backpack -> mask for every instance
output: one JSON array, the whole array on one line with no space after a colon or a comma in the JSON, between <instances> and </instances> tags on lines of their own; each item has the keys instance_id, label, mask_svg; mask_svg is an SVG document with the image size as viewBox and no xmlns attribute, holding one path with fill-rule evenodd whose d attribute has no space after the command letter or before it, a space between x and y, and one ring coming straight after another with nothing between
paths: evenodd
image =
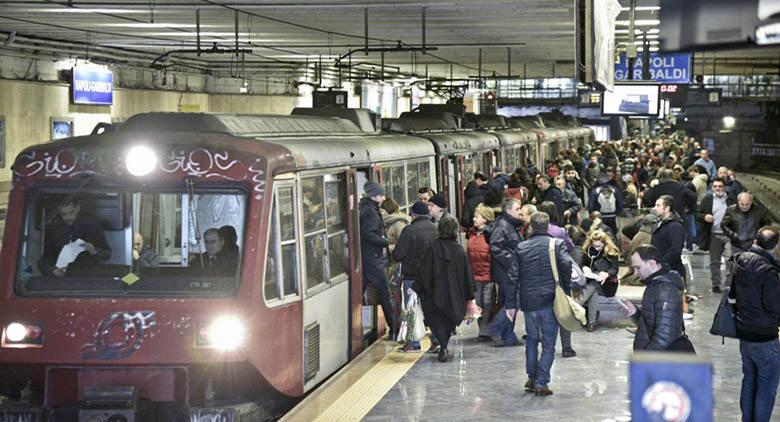
<instances>
[{"instance_id":1,"label":"backpack","mask_svg":"<svg viewBox=\"0 0 780 422\"><path fill-rule=\"evenodd\" d=\"M603 214L613 214L617 211L616 200L613 189L610 186L606 185L598 188L598 195L597 200L599 204L599 211Z\"/></svg>"}]
</instances>

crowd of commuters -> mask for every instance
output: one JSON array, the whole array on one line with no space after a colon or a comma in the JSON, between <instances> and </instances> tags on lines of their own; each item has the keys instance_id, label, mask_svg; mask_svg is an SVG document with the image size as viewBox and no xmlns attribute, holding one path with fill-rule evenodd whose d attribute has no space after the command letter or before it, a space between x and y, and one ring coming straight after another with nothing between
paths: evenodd
<instances>
[{"instance_id":1,"label":"crowd of commuters","mask_svg":"<svg viewBox=\"0 0 780 422\"><path fill-rule=\"evenodd\" d=\"M391 261L401 264L401 293L405 298L413 291L421 297L426 324L431 328L432 349L443 363L448 360L448 341L473 299L480 309L478 340L500 347L526 345L526 390L540 396L550 395L550 369L554 361L557 336L561 338L563 358L576 355L569 332L560 327L553 312L556 284L587 309L587 332L598 330L600 297L616 296L620 284L643 284L645 288L640 308L626 301L617 301L636 324L634 350L675 350L685 338L683 320L692 318L691 274L683 259L686 254L709 253L712 293L720 293L734 280L729 295L735 299L744 375L742 390L743 420L767 420L780 379L780 346L777 335L780 318L780 264L777 257L778 230L771 225L769 215L740 184L733 170L715 165L709 151L692 138L671 135L626 140L562 151L556 159L537 169L532 163L509 174L497 166L489 176L477 171L463 193L465 200L457 220L452 214L444 195L420 186L418 200L410 208L410 218L395 217L398 207L383 207L385 225L379 212L386 195L382 186L369 181L361 208L361 225L364 277L385 297L380 300L391 331L398 328L393 324L386 269ZM421 350L418 342L406 342L401 351L412 352ZM515 323L522 312L525 335L517 336ZM395 245L390 254L386 253L388 244ZM721 265L725 263L727 276L723 277ZM459 233L466 233L466 241L459 240ZM620 275L622 262L629 268Z\"/></svg>"}]
</instances>

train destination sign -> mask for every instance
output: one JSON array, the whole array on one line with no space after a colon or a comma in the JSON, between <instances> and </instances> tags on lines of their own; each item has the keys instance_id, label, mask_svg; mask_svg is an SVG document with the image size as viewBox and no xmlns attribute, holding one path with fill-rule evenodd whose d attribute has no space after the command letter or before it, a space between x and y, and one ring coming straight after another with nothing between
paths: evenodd
<instances>
[{"instance_id":1,"label":"train destination sign","mask_svg":"<svg viewBox=\"0 0 780 422\"><path fill-rule=\"evenodd\" d=\"M87 67L74 67L72 70L72 95L74 104L99 105L111 105L113 101L113 74L111 71L99 68Z\"/></svg>"},{"instance_id":2,"label":"train destination sign","mask_svg":"<svg viewBox=\"0 0 780 422\"><path fill-rule=\"evenodd\" d=\"M672 84L685 84L690 83L691 75L691 56L689 53L667 54L651 53L649 70L651 79L661 83ZM624 80L628 79L628 67L625 53L623 53L615 65L615 80ZM642 74L643 64L641 55L636 58L634 66L634 80L642 80Z\"/></svg>"}]
</instances>

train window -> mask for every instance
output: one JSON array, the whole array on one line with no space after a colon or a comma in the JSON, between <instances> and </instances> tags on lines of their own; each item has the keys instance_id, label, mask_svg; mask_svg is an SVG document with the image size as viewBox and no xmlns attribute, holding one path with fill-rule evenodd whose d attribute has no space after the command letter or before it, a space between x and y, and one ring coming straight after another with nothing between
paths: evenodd
<instances>
[{"instance_id":1,"label":"train window","mask_svg":"<svg viewBox=\"0 0 780 422\"><path fill-rule=\"evenodd\" d=\"M269 228L269 238L265 268L264 288L266 301L268 301L298 294L297 270L296 234L295 223L293 187L289 185L281 185L276 188L271 217L271 224Z\"/></svg>"},{"instance_id":2,"label":"train window","mask_svg":"<svg viewBox=\"0 0 780 422\"><path fill-rule=\"evenodd\" d=\"M199 191L191 188L181 192L130 191L82 189L38 189L30 191L18 265L16 292L23 295L132 296L201 295L223 296L232 294L237 288L245 220L246 196L238 191Z\"/></svg>"},{"instance_id":3,"label":"train window","mask_svg":"<svg viewBox=\"0 0 780 422\"><path fill-rule=\"evenodd\" d=\"M406 196L407 192L404 179L404 167L402 165L389 168L390 172L388 177L390 188L389 192L391 198L397 202L402 209L406 209L407 203Z\"/></svg>"},{"instance_id":4,"label":"train window","mask_svg":"<svg viewBox=\"0 0 780 422\"><path fill-rule=\"evenodd\" d=\"M306 178L302 180L304 229L304 233L308 233L314 231L324 229L325 222L323 202L323 191L322 178L318 176Z\"/></svg>"},{"instance_id":5,"label":"train window","mask_svg":"<svg viewBox=\"0 0 780 422\"><path fill-rule=\"evenodd\" d=\"M343 174L336 175L325 175L325 181L327 225L327 235L328 277L331 281L335 278L347 272L348 264L346 260L347 254L346 249L348 248L346 232L345 217L346 205L347 199L345 189L345 179Z\"/></svg>"},{"instance_id":6,"label":"train window","mask_svg":"<svg viewBox=\"0 0 780 422\"><path fill-rule=\"evenodd\" d=\"M304 190L309 185L308 189L314 191L325 192L324 197L320 195L319 210L315 213L318 219L322 218L322 224L306 221L306 204L304 201L304 242L306 274L306 288L310 289L323 284L346 272L346 263L343 258L347 256L344 250L347 246L344 239L345 229L345 205L346 201L345 186L345 178L344 173L304 178Z\"/></svg>"},{"instance_id":7,"label":"train window","mask_svg":"<svg viewBox=\"0 0 780 422\"><path fill-rule=\"evenodd\" d=\"M415 165L418 167L419 178L419 182L421 187L430 187L430 177L429 164L428 160L423 162L420 162Z\"/></svg>"},{"instance_id":8,"label":"train window","mask_svg":"<svg viewBox=\"0 0 780 422\"><path fill-rule=\"evenodd\" d=\"M464 169L463 171L465 179L470 180L475 172L475 168L474 163L470 156L466 156L465 158L464 156Z\"/></svg>"},{"instance_id":9,"label":"train window","mask_svg":"<svg viewBox=\"0 0 780 422\"><path fill-rule=\"evenodd\" d=\"M408 196L412 202L412 200L416 201L418 196L417 195L418 189L422 187L426 187L427 183L421 185L418 176L418 167L416 163L408 163L406 167L406 176L407 190Z\"/></svg>"}]
</instances>

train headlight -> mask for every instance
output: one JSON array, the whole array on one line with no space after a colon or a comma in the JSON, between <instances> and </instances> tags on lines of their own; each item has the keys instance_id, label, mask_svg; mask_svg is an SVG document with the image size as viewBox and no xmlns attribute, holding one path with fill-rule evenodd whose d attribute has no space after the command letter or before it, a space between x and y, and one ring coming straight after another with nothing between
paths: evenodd
<instances>
[{"instance_id":1,"label":"train headlight","mask_svg":"<svg viewBox=\"0 0 780 422\"><path fill-rule=\"evenodd\" d=\"M210 323L198 328L198 337L196 342L197 346L214 348L223 351L232 351L243 345L246 338L246 330L244 325L241 320L234 316L221 316Z\"/></svg>"},{"instance_id":2,"label":"train headlight","mask_svg":"<svg viewBox=\"0 0 780 422\"><path fill-rule=\"evenodd\" d=\"M128 152L126 159L126 165L128 172L134 176L146 176L154 170L158 162L157 154L151 149L145 146L140 145L132 147Z\"/></svg>"},{"instance_id":3,"label":"train headlight","mask_svg":"<svg viewBox=\"0 0 780 422\"><path fill-rule=\"evenodd\" d=\"M1 347L12 348L43 347L43 332L42 323L17 322L10 322L3 330Z\"/></svg>"}]
</instances>

